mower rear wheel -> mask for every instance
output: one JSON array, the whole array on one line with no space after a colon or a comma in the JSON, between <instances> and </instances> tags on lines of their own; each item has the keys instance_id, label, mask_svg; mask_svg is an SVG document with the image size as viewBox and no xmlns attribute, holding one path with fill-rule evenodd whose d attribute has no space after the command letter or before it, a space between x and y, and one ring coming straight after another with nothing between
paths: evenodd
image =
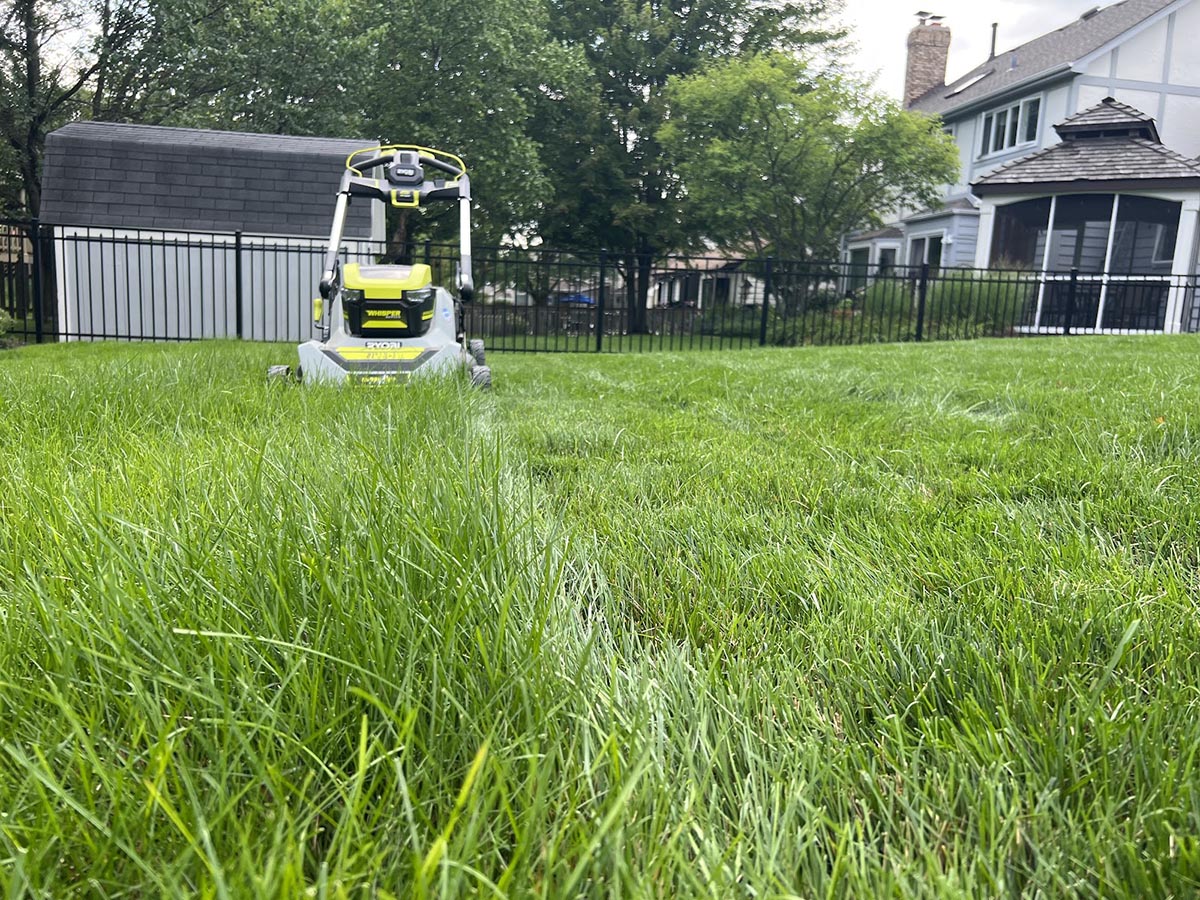
<instances>
[{"instance_id":1,"label":"mower rear wheel","mask_svg":"<svg viewBox=\"0 0 1200 900\"><path fill-rule=\"evenodd\" d=\"M486 358L484 341L479 339L473 339L468 342L468 349L477 366L486 366Z\"/></svg>"},{"instance_id":2,"label":"mower rear wheel","mask_svg":"<svg viewBox=\"0 0 1200 900\"><path fill-rule=\"evenodd\" d=\"M490 368L484 365L471 366L470 374L471 384L482 389L490 389L492 382Z\"/></svg>"}]
</instances>

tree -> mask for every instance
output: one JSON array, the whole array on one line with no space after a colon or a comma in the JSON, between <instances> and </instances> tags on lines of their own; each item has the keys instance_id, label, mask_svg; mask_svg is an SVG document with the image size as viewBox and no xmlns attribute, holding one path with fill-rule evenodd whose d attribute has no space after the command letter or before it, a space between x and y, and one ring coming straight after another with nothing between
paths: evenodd
<instances>
[{"instance_id":1,"label":"tree","mask_svg":"<svg viewBox=\"0 0 1200 900\"><path fill-rule=\"evenodd\" d=\"M748 58L725 61L702 73L672 80L668 90L670 117L657 133L676 164L685 192L684 214L705 237L725 246L749 243L761 254L769 246L777 256L795 259L835 259L841 236L854 229L879 223L883 213L905 207L934 205L941 196L940 187L957 179L958 153L936 118L904 111L897 103L850 79L830 76L814 78L803 63L783 53L765 53Z\"/></svg>"},{"instance_id":2,"label":"tree","mask_svg":"<svg viewBox=\"0 0 1200 900\"><path fill-rule=\"evenodd\" d=\"M379 2L375 18L382 23L379 37L363 61L356 88L366 122L387 140L444 148L462 156L469 166L476 203L476 229L480 243L497 243L503 238L528 233L540 210L548 187L541 147L529 128L531 111L536 100L559 91L563 82L582 70L582 56L550 38L545 5L514 0L447 0L436 7ZM411 223L397 216L397 225L440 237L456 230L456 213L450 209L426 213L423 220Z\"/></svg>"},{"instance_id":3,"label":"tree","mask_svg":"<svg viewBox=\"0 0 1200 900\"><path fill-rule=\"evenodd\" d=\"M540 235L548 242L562 245L604 247L615 252L627 278L630 331L643 331L645 304L654 257L679 247L685 235L679 226L679 184L659 145L658 132L666 117L666 88L670 78L691 75L714 61L774 48L798 51L832 46L842 35L819 24L835 4L829 0L766 3L753 0L551 0L551 33L569 45L583 48L589 67L588 75L569 85L564 96L549 97L539 104L535 133L542 143L553 186L538 223Z\"/></svg>"},{"instance_id":4,"label":"tree","mask_svg":"<svg viewBox=\"0 0 1200 900\"><path fill-rule=\"evenodd\" d=\"M0 133L4 146L0 166L20 188L23 199L4 197L9 212L19 207L35 217L40 209L42 159L46 134L73 118L159 123L187 108L201 108L224 87L242 77L230 39L244 29L250 0L8 0L0 3Z\"/></svg>"},{"instance_id":5,"label":"tree","mask_svg":"<svg viewBox=\"0 0 1200 900\"><path fill-rule=\"evenodd\" d=\"M539 146L528 131L530 104L544 90L552 90L577 55L547 38L545 7L511 0L448 0L436 6L390 0L255 0L230 24L219 24L196 42L204 59L218 52L211 79L205 66L192 63L183 89L195 94L195 84L218 83L201 101L179 107L163 119L167 124L234 129L258 132L336 136L431 146L455 152L467 161L477 200L476 230L480 243L497 242L507 234L526 230L536 214L545 184ZM449 206L415 213L389 211L389 230L394 251L402 252L420 237L444 237L456 231L457 213Z\"/></svg>"},{"instance_id":6,"label":"tree","mask_svg":"<svg viewBox=\"0 0 1200 900\"><path fill-rule=\"evenodd\" d=\"M35 217L40 207L41 187L41 164L45 135L57 125L77 115L98 72L105 67L114 48L130 40L143 23L143 7L134 0L11 0L0 4L0 133L9 153L1 161L11 166L22 196L5 198L10 209L18 204Z\"/></svg>"}]
</instances>

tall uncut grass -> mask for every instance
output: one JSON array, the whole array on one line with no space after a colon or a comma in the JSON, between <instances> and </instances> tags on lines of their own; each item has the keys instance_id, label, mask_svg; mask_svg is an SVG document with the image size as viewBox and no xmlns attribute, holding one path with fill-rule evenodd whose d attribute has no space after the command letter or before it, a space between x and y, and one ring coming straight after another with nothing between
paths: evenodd
<instances>
[{"instance_id":1,"label":"tall uncut grass","mask_svg":"<svg viewBox=\"0 0 1200 900\"><path fill-rule=\"evenodd\" d=\"M310 390L264 383L264 366L295 351L242 344L45 346L0 354L0 882L7 896L653 896L1193 896L1200 888L1200 397L1195 338L1061 340L627 356L496 356L491 395L452 380L394 389Z\"/></svg>"}]
</instances>

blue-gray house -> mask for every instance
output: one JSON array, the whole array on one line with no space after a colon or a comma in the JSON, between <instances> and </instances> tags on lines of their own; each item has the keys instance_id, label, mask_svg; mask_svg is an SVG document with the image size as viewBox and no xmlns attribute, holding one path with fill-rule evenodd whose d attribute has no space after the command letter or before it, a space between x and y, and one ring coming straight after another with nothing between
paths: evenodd
<instances>
[{"instance_id":1,"label":"blue-gray house","mask_svg":"<svg viewBox=\"0 0 1200 900\"><path fill-rule=\"evenodd\" d=\"M961 172L957 183L945 186L943 202L933 209L893 211L884 229L846 236L843 257L860 271L881 271L893 265L974 266L1027 263L1033 268L1064 265L1073 254L1049 253L1047 244L1015 248L1007 243L1016 211L1055 206L1056 217L1043 222L1048 234L1070 231L1069 210L1092 203L1096 209L1080 213L1088 222L1108 222L1104 243L1093 225L1081 261L1092 266L1097 256L1113 262L1113 238L1125 239L1125 224L1144 215L1148 229L1138 228L1139 245L1152 230L1156 246L1138 258L1160 274L1189 277L1197 273L1194 249L1200 186L1191 176L1200 147L1200 56L1194 49L1200 30L1200 0L1126 0L1087 11L1074 21L1018 47L997 52L958 79L945 83L950 30L932 17L924 17L909 35L905 98L908 109L939 116L958 146ZM1187 325L1181 297L1156 312L1120 319L1139 322L1139 330L1173 330ZM1064 143L1069 148L1045 154ZM1105 195L1091 202L1080 197Z\"/></svg>"}]
</instances>

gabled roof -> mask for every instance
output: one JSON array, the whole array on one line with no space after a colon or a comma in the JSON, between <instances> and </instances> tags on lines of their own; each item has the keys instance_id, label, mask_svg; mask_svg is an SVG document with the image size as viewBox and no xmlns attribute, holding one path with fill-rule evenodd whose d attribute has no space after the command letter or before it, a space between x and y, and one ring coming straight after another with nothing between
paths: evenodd
<instances>
[{"instance_id":1,"label":"gabled roof","mask_svg":"<svg viewBox=\"0 0 1200 900\"><path fill-rule=\"evenodd\" d=\"M1006 164L984 176L971 186L975 194L1021 193L1031 191L1058 193L1073 191L1109 190L1200 185L1200 163L1162 146L1152 119L1135 109L1107 98L1099 104L1071 117L1056 127L1066 130L1069 139Z\"/></svg>"},{"instance_id":2,"label":"gabled roof","mask_svg":"<svg viewBox=\"0 0 1200 900\"><path fill-rule=\"evenodd\" d=\"M1160 139L1153 117L1108 96L1100 104L1072 115L1054 128L1063 139L1074 139L1093 136L1120 136L1141 137L1158 143Z\"/></svg>"},{"instance_id":3,"label":"gabled roof","mask_svg":"<svg viewBox=\"0 0 1200 900\"><path fill-rule=\"evenodd\" d=\"M1122 0L1084 16L1065 26L1013 49L998 53L995 58L983 63L950 84L934 88L911 104L911 109L932 114L945 114L1022 84L1067 73L1072 65L1103 47L1146 19L1171 5L1177 0Z\"/></svg>"},{"instance_id":4,"label":"gabled roof","mask_svg":"<svg viewBox=\"0 0 1200 900\"><path fill-rule=\"evenodd\" d=\"M326 235L346 157L351 152L374 143L369 141L274 135L96 122L75 122L47 135L40 218L52 224L95 227L322 237ZM347 237L368 237L371 232L370 207L366 203L351 206L346 225Z\"/></svg>"}]
</instances>

